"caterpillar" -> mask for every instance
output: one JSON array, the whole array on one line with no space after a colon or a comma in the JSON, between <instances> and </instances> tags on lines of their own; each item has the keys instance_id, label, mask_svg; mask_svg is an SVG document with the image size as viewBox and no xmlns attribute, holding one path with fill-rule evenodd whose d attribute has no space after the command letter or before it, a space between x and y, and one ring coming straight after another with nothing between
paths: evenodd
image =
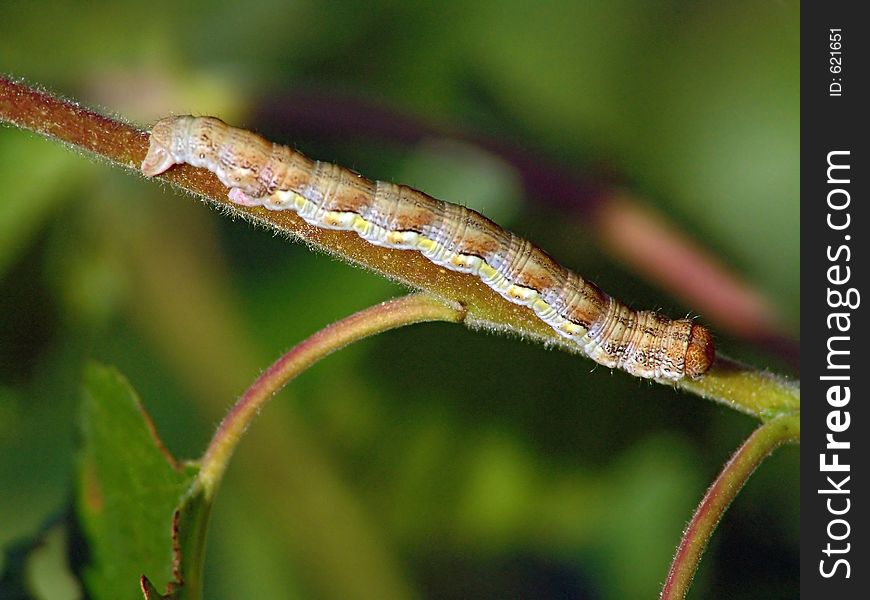
<instances>
[{"instance_id":1,"label":"caterpillar","mask_svg":"<svg viewBox=\"0 0 870 600\"><path fill-rule=\"evenodd\" d=\"M288 147L275 144L252 132L235 128L214 117L174 116L159 120L150 131L150 147L141 167L144 175L151 178L182 162L212 171L227 188L230 201L243 206L261 206L271 210L292 210L315 227L352 231L373 245L418 252L444 268L476 277L510 302L525 306L562 337L599 364L666 384L704 375L713 363L715 352L710 331L688 318L671 320L655 311L634 310L603 292L598 286L563 267L537 246L509 232L477 212L460 205L440 201L410 187L368 179L348 169L326 162L313 160Z\"/></svg>"}]
</instances>

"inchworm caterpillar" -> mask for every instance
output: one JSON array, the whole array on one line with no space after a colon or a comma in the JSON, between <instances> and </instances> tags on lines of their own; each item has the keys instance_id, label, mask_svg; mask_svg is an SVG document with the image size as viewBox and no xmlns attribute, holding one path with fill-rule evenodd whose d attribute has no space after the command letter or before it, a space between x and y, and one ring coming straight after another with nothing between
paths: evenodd
<instances>
[{"instance_id":1,"label":"inchworm caterpillar","mask_svg":"<svg viewBox=\"0 0 870 600\"><path fill-rule=\"evenodd\" d=\"M230 201L245 206L263 206L271 210L294 210L308 223L321 228L353 231L373 245L419 252L432 262L447 269L475 276L509 301L528 307L535 315L588 356L603 366L621 368L636 376L668 383L701 376L709 369L716 355L709 330L689 319L672 320L652 311L635 311L561 265L531 243L508 232L479 213L460 205L440 201L409 187L366 178L340 166L311 159L287 147L270 142L251 132L234 128L214 117L176 116L159 120L151 130L149 150L141 166L146 177L163 173L175 164L186 163L212 171L229 190Z\"/></svg>"}]
</instances>

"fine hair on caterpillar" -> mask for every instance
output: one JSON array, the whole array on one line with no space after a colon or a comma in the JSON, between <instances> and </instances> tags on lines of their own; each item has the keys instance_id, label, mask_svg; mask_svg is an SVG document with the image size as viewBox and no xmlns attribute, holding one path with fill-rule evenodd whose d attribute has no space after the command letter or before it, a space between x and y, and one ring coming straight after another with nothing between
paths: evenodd
<instances>
[{"instance_id":1,"label":"fine hair on caterpillar","mask_svg":"<svg viewBox=\"0 0 870 600\"><path fill-rule=\"evenodd\" d=\"M375 246L419 252L433 264L477 278L510 302L525 306L579 351L605 366L622 369L636 376L669 383L704 375L713 363L715 352L710 331L689 319L670 319L654 311L632 309L558 263L539 247L505 230L477 212L460 205L440 201L407 186L371 180L338 165L313 160L290 148L271 142L252 132L235 128L214 117L174 116L159 120L151 130L150 147L141 167L145 176L155 176L182 162L210 170L229 188L228 197L235 204L294 211L309 224L321 228L352 231Z\"/></svg>"}]
</instances>

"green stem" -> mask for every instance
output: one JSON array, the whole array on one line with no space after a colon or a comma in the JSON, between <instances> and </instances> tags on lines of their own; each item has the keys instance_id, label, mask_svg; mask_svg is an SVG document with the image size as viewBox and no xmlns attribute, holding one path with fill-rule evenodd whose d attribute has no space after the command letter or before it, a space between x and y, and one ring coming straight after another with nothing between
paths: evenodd
<instances>
[{"instance_id":1,"label":"green stem","mask_svg":"<svg viewBox=\"0 0 870 600\"><path fill-rule=\"evenodd\" d=\"M699 564L702 555L714 531L728 507L755 469L773 450L786 443L798 443L800 439L800 415L782 415L759 426L732 456L703 498L685 531L679 547L676 553L660 596L661 600L675 600L685 598Z\"/></svg>"},{"instance_id":2,"label":"green stem","mask_svg":"<svg viewBox=\"0 0 870 600\"><path fill-rule=\"evenodd\" d=\"M248 389L225 417L211 441L202 459L199 477L207 498L213 497L229 461L244 432L267 401L279 391L291 380L320 359L349 344L372 335L405 325L427 321L461 322L464 316L463 311L451 308L428 295L414 294L385 302L354 314L321 330L296 346L270 366Z\"/></svg>"},{"instance_id":3,"label":"green stem","mask_svg":"<svg viewBox=\"0 0 870 600\"><path fill-rule=\"evenodd\" d=\"M787 379L781 376L749 367L725 357L720 354L709 372L697 380L686 379L677 384L680 388L704 398L716 401L731 408L765 421L786 414L800 414L800 390L799 381Z\"/></svg>"}]
</instances>

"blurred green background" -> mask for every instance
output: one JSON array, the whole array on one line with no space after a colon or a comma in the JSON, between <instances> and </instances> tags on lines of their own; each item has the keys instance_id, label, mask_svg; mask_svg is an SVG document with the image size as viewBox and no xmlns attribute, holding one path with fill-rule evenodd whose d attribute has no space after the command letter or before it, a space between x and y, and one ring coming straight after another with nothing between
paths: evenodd
<instances>
[{"instance_id":1,"label":"blurred green background","mask_svg":"<svg viewBox=\"0 0 870 600\"><path fill-rule=\"evenodd\" d=\"M154 2L4 2L0 22L0 70L143 125L172 112L217 115L248 126L261 106L300 92L356 99L453 131L488 135L551 158L583 180L606 168L768 296L796 338L799 310L799 5L795 2L698 3L685 1L537 2L310 2ZM311 369L279 396L247 433L216 503L207 561L207 598L371 598L406 595L436 598L648 598L656 596L685 523L705 488L756 422L721 407L518 340L433 323L395 331L346 349ZM2 128L0 140L0 545L35 533L70 497L78 393L83 363L91 357L118 367L137 389L168 447L179 457L197 457L232 401L280 353L331 321L402 292L389 282L222 215L197 202L21 131ZM313 157L338 162L372 177L411 184L444 199L472 205L632 305L658 307L675 316L690 310L616 264L597 248L580 221L527 201L509 164L473 145L438 138L407 146L375 139L284 138ZM787 598L798 594L798 451L787 447L762 466L725 517L693 588L693 598ZM735 358L787 372L776 358L722 335L718 346Z\"/></svg>"}]
</instances>

